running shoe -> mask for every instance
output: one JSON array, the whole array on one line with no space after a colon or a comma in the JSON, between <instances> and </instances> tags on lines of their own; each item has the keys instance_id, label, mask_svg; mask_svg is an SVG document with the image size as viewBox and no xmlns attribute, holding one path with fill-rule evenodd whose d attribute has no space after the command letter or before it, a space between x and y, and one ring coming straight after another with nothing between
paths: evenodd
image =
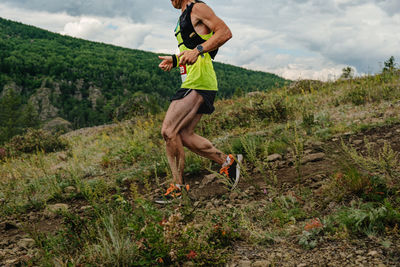
<instances>
[{"instance_id":1,"label":"running shoe","mask_svg":"<svg viewBox=\"0 0 400 267\"><path fill-rule=\"evenodd\" d=\"M170 186L167 190L165 194L161 197L155 200L156 203L161 204L167 204L172 202L177 199L181 199L182 197L183 191L189 192L189 185L184 185L170 184Z\"/></svg>"},{"instance_id":2,"label":"running shoe","mask_svg":"<svg viewBox=\"0 0 400 267\"><path fill-rule=\"evenodd\" d=\"M232 154L229 154L225 162L220 170L220 174L225 175L229 180L230 189L232 190L235 189L240 179L240 165L244 157L240 154L237 155L236 160Z\"/></svg>"}]
</instances>

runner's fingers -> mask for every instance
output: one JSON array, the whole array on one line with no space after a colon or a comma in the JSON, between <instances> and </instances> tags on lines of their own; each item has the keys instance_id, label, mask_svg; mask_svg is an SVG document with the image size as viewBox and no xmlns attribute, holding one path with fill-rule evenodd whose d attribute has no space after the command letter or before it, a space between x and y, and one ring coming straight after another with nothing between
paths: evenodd
<instances>
[{"instance_id":1,"label":"runner's fingers","mask_svg":"<svg viewBox=\"0 0 400 267\"><path fill-rule=\"evenodd\" d=\"M182 65L186 65L188 63L188 59L186 55L185 54L181 57L180 64Z\"/></svg>"},{"instance_id":2,"label":"runner's fingers","mask_svg":"<svg viewBox=\"0 0 400 267\"><path fill-rule=\"evenodd\" d=\"M180 52L177 56L179 58L183 55L185 55L183 54L187 51L182 51L184 52Z\"/></svg>"},{"instance_id":3,"label":"runner's fingers","mask_svg":"<svg viewBox=\"0 0 400 267\"><path fill-rule=\"evenodd\" d=\"M158 56L159 59L163 60L164 63L164 61L168 62L172 62L172 56Z\"/></svg>"},{"instance_id":4,"label":"runner's fingers","mask_svg":"<svg viewBox=\"0 0 400 267\"><path fill-rule=\"evenodd\" d=\"M166 66L164 64L160 64L159 67L163 70L165 71L166 70Z\"/></svg>"}]
</instances>

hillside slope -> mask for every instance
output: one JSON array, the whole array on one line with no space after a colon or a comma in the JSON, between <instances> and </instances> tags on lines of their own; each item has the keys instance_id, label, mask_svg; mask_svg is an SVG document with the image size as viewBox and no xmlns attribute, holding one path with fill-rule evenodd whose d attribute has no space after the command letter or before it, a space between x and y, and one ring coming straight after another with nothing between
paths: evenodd
<instances>
[{"instance_id":1,"label":"hillside slope","mask_svg":"<svg viewBox=\"0 0 400 267\"><path fill-rule=\"evenodd\" d=\"M60 117L72 123L74 128L110 123L117 116L119 120L124 117L148 113L156 113L166 105L170 96L180 87L180 78L177 69L170 73L165 73L158 68L159 61L156 54L148 52L123 48L105 44L92 42L49 32L38 28L14 22L0 18L0 97L12 89L22 96L22 103L31 102L38 113L40 121L47 121L56 117ZM258 90L264 91L283 84L285 80L273 74L247 70L242 68L216 62L215 67L217 75L219 79L220 97L231 97L236 91L247 92ZM133 105L137 108L126 108ZM127 101L137 99L132 103Z\"/></svg>"},{"instance_id":2,"label":"hillside slope","mask_svg":"<svg viewBox=\"0 0 400 267\"><path fill-rule=\"evenodd\" d=\"M188 151L186 159L185 179L191 188L188 195L170 205L162 206L153 203L153 199L163 193L171 177L165 155L160 129L164 113L136 118L126 122L83 129L63 135L59 141L56 137L43 137L43 133L33 133L15 140L0 151L0 236L0 265L49 265L162 266L166 265L273 266L399 266L400 258L400 139L400 70L378 75L326 83L297 82L290 87L277 88L269 92L250 93L244 97L217 101L215 114L204 117L196 131L210 139L223 152L243 153L242 179L237 190L230 192L226 186L227 181L218 175L219 166Z\"/></svg>"}]
</instances>

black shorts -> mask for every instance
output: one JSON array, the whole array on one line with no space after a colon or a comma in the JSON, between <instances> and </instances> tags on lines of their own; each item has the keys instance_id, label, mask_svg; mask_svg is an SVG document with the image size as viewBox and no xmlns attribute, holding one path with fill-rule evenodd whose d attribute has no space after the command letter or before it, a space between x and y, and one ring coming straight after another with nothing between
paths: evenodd
<instances>
[{"instance_id":1,"label":"black shorts","mask_svg":"<svg viewBox=\"0 0 400 267\"><path fill-rule=\"evenodd\" d=\"M176 92L174 96L171 97L170 101L178 100L183 98L189 94L190 92L194 90L202 96L204 100L203 104L198 108L197 114L209 114L213 113L215 109L213 103L214 105L214 102L217 91L211 90L203 90L191 89L181 88Z\"/></svg>"}]
</instances>

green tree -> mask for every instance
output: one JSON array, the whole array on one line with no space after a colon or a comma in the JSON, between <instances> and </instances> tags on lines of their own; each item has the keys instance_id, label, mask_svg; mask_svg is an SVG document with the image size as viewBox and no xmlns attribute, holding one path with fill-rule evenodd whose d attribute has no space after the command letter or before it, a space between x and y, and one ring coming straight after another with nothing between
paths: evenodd
<instances>
[{"instance_id":1,"label":"green tree","mask_svg":"<svg viewBox=\"0 0 400 267\"><path fill-rule=\"evenodd\" d=\"M22 133L28 128L34 128L38 127L39 123L38 115L35 110L31 104L22 105L22 100L21 96L17 94L14 90L9 90L0 100L0 144L4 143L14 136Z\"/></svg>"},{"instance_id":2,"label":"green tree","mask_svg":"<svg viewBox=\"0 0 400 267\"><path fill-rule=\"evenodd\" d=\"M340 78L343 79L352 79L354 76L354 71L352 67L348 66L342 69L342 74Z\"/></svg>"},{"instance_id":3,"label":"green tree","mask_svg":"<svg viewBox=\"0 0 400 267\"><path fill-rule=\"evenodd\" d=\"M383 72L393 72L395 69L396 65L394 56L391 56L389 59L384 62L384 65Z\"/></svg>"},{"instance_id":4,"label":"green tree","mask_svg":"<svg viewBox=\"0 0 400 267\"><path fill-rule=\"evenodd\" d=\"M22 89L20 106L25 105L31 95L36 93L41 86L43 81L52 81L53 86L49 86L53 91L54 95L50 98L51 104L59 110L58 115L72 123L76 127L84 127L107 123L114 120L113 114L130 114L134 116L140 112L148 112L152 113L165 108L168 99L180 86L179 70L175 69L170 73L166 73L158 68L159 61L156 54L144 51L128 49L100 43L96 43L57 34L0 18L0 92L5 84L13 82ZM286 81L278 76L264 72L252 71L230 65L214 62L214 66L219 82L218 98L228 98L233 96L237 87L246 93L256 90L265 91L277 86L282 86ZM100 88L102 99L96 109L92 109L91 101L88 101L90 86ZM129 101L136 103L136 111L127 109ZM145 99L134 94L138 92L142 92L147 95ZM136 101L130 97L137 97L146 101ZM130 112L117 112L118 109Z\"/></svg>"},{"instance_id":5,"label":"green tree","mask_svg":"<svg viewBox=\"0 0 400 267\"><path fill-rule=\"evenodd\" d=\"M16 94L14 90L9 90L0 100L0 126L1 124L0 133L0 143L6 141L15 135L21 133L21 129L19 123L20 118L22 114L21 111L21 97Z\"/></svg>"}]
</instances>

